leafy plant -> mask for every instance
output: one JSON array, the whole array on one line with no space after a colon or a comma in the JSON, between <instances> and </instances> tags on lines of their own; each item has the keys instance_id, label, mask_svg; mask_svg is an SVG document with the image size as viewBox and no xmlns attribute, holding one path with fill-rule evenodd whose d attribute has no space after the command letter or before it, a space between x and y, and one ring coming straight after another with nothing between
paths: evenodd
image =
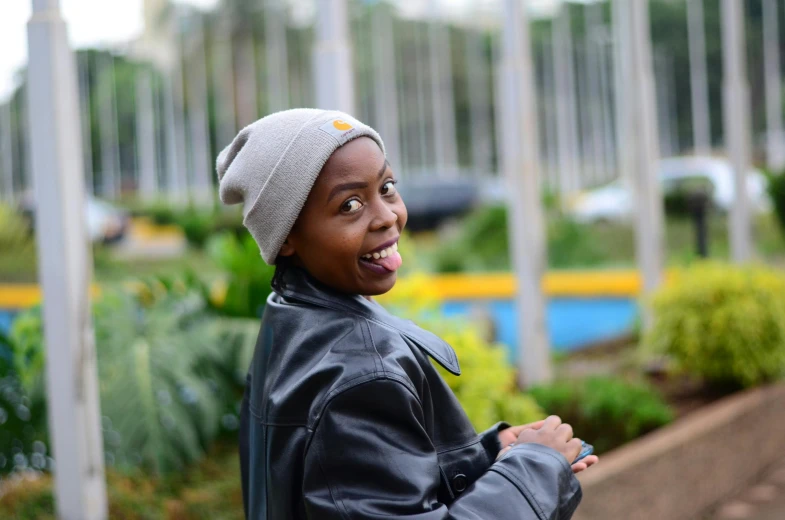
<instances>
[{"instance_id":1,"label":"leafy plant","mask_svg":"<svg viewBox=\"0 0 785 520\"><path fill-rule=\"evenodd\" d=\"M509 238L506 206L490 206L478 209L463 220L458 236L448 241L440 247L436 260L436 268L439 272L488 271L510 270ZM548 220L547 241L549 266L558 268L596 265L608 260L609 254L602 246L590 225L581 224L562 215Z\"/></svg>"},{"instance_id":2,"label":"leafy plant","mask_svg":"<svg viewBox=\"0 0 785 520\"><path fill-rule=\"evenodd\" d=\"M207 251L212 260L225 271L225 278L222 282L223 287L215 291L210 300L212 306L220 313L229 316L260 318L267 296L272 292L271 283L276 268L265 263L261 257L259 249L252 236L247 234L240 238L230 233L224 233L213 238L208 242Z\"/></svg>"},{"instance_id":3,"label":"leafy plant","mask_svg":"<svg viewBox=\"0 0 785 520\"><path fill-rule=\"evenodd\" d=\"M671 357L679 369L718 385L751 386L769 381L781 376L785 370L785 275L771 268L755 266L740 267L713 262L697 263L680 274L674 282L659 290L653 297L650 303L654 318L653 325L644 338L644 352Z\"/></svg>"},{"instance_id":4,"label":"leafy plant","mask_svg":"<svg viewBox=\"0 0 785 520\"><path fill-rule=\"evenodd\" d=\"M137 295L122 291L105 291L94 307L96 342L105 449L109 463L122 468L143 467L155 473L163 473L181 469L201 457L223 428L232 430L237 428L237 409L243 373L255 343L257 324L250 321L221 319L210 315L200 294L192 291L182 295L167 293L144 305ZM14 325L11 338L17 358L38 360L44 357L41 316L33 311L22 315ZM42 363L16 360L26 395L43 396Z\"/></svg>"},{"instance_id":5,"label":"leafy plant","mask_svg":"<svg viewBox=\"0 0 785 520\"><path fill-rule=\"evenodd\" d=\"M458 399L476 429L481 430L500 420L518 424L535 421L545 416L531 397L520 392L516 387L515 370L508 362L505 349L499 345L494 345L484 338L478 325L457 320L446 320L438 316L439 299L429 288L426 276L415 274L398 282L392 292L378 299L396 313L416 320L425 328L442 337L455 351L462 369L462 376L454 376L439 366L435 365Z\"/></svg>"},{"instance_id":6,"label":"leafy plant","mask_svg":"<svg viewBox=\"0 0 785 520\"><path fill-rule=\"evenodd\" d=\"M0 280L8 282L30 281L35 279L36 273L36 249L34 239L27 221L9 206L0 204Z\"/></svg>"},{"instance_id":7,"label":"leafy plant","mask_svg":"<svg viewBox=\"0 0 785 520\"><path fill-rule=\"evenodd\" d=\"M549 414L559 415L563 421L573 426L576 435L593 445L598 453L607 451L647 433L672 421L674 416L673 412L659 395L652 389L641 383L630 383L624 380L607 377L592 377L586 379L561 381L532 388L530 392L538 404Z\"/></svg>"}]
</instances>

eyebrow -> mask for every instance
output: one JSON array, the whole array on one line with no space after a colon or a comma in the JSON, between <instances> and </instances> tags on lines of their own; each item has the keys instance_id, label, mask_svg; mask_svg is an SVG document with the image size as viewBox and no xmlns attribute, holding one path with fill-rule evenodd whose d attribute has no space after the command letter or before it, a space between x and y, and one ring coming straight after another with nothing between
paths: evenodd
<instances>
[{"instance_id":1,"label":"eyebrow","mask_svg":"<svg viewBox=\"0 0 785 520\"><path fill-rule=\"evenodd\" d=\"M363 189L368 187L368 183L364 182L352 182L350 183L346 183L335 186L331 191L327 200L328 203L338 194L341 192L356 189ZM385 159L385 161L380 170L378 171L377 175L378 179L382 177L389 166L390 166L388 160Z\"/></svg>"}]
</instances>

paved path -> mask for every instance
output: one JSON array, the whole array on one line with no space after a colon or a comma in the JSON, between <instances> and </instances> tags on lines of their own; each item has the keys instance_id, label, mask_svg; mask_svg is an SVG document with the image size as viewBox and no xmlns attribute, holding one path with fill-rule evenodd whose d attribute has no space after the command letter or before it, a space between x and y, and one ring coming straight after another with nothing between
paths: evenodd
<instances>
[{"instance_id":1,"label":"paved path","mask_svg":"<svg viewBox=\"0 0 785 520\"><path fill-rule=\"evenodd\" d=\"M761 479L753 483L746 489L719 506L715 512L706 519L709 520L785 520L785 458L779 464L775 464L773 468L763 475Z\"/></svg>"}]
</instances>

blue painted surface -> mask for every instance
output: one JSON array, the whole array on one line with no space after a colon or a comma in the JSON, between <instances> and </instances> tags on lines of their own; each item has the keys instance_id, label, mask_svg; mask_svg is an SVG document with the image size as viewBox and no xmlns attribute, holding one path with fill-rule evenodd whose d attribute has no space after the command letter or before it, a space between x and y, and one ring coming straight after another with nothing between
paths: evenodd
<instances>
[{"instance_id":1,"label":"blue painted surface","mask_svg":"<svg viewBox=\"0 0 785 520\"><path fill-rule=\"evenodd\" d=\"M559 351L571 351L590 343L616 337L632 329L638 314L637 304L634 300L625 298L552 298L549 302L546 316L550 340L553 349ZM510 300L482 300L480 301L456 301L444 303L442 310L446 316L484 315L492 320L496 333L496 339L508 347L511 361L517 358L516 350L518 331L515 315L515 302Z\"/></svg>"},{"instance_id":2,"label":"blue painted surface","mask_svg":"<svg viewBox=\"0 0 785 520\"><path fill-rule=\"evenodd\" d=\"M0 332L5 333L9 331L13 318L16 314L16 311L9 310L5 309L0 309Z\"/></svg>"}]
</instances>

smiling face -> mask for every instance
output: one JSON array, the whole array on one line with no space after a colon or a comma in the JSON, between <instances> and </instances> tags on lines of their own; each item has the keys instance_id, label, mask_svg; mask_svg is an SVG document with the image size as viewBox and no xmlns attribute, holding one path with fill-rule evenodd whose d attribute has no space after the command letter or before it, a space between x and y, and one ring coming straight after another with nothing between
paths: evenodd
<instances>
[{"instance_id":1,"label":"smiling face","mask_svg":"<svg viewBox=\"0 0 785 520\"><path fill-rule=\"evenodd\" d=\"M279 254L290 257L319 281L342 292L364 295L384 294L394 286L401 259L397 251L397 242L406 223L407 213L404 203L396 189L393 172L376 142L366 136L351 141L334 152L321 171L293 228Z\"/></svg>"}]
</instances>

